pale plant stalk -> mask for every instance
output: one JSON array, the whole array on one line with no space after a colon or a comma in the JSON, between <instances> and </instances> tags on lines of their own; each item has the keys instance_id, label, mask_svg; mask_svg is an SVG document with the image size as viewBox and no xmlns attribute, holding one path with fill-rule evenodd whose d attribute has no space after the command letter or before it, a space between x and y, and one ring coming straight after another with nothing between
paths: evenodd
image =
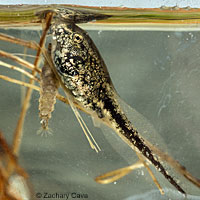
<instances>
[{"instance_id":1,"label":"pale plant stalk","mask_svg":"<svg viewBox=\"0 0 200 200\"><path fill-rule=\"evenodd\" d=\"M144 167L143 163L140 160L135 163L129 166L125 167L115 170L111 171L96 177L95 180L97 182L102 184L106 184L111 183L125 176L134 170Z\"/></svg>"},{"instance_id":2,"label":"pale plant stalk","mask_svg":"<svg viewBox=\"0 0 200 200\"><path fill-rule=\"evenodd\" d=\"M21 72L22 75L25 75L30 78L34 80L39 82L39 79L38 79L30 73L23 69L19 67L12 65L9 64L2 61L0 61L0 66L2 66L16 71Z\"/></svg>"},{"instance_id":3,"label":"pale plant stalk","mask_svg":"<svg viewBox=\"0 0 200 200\"><path fill-rule=\"evenodd\" d=\"M16 44L21 45L25 47L32 48L30 49L38 50L38 44L34 43L36 42L29 41L25 41L25 40L14 37L4 34L0 33L0 40L7 41L5 42L10 42Z\"/></svg>"},{"instance_id":4,"label":"pale plant stalk","mask_svg":"<svg viewBox=\"0 0 200 200\"><path fill-rule=\"evenodd\" d=\"M3 75L0 75L0 79L13 83L23 86L24 86L28 88L34 89L35 90L40 91L40 88L37 86L33 84L28 83L14 79Z\"/></svg>"},{"instance_id":5,"label":"pale plant stalk","mask_svg":"<svg viewBox=\"0 0 200 200\"><path fill-rule=\"evenodd\" d=\"M35 66L27 61L26 61L23 59L13 55L7 52L0 50L0 56L8 58L13 60L19 64L27 68L35 71L39 73L41 73L41 70L36 66Z\"/></svg>"},{"instance_id":6,"label":"pale plant stalk","mask_svg":"<svg viewBox=\"0 0 200 200\"><path fill-rule=\"evenodd\" d=\"M20 89L21 93L21 107L23 104L23 102L25 98L26 92L26 88L25 87L21 87ZM26 59L27 51L27 47L24 48L24 52L23 59L25 60ZM25 81L25 74L23 73L21 73L21 79L24 83ZM36 82L37 80L36 81L37 78L33 76L32 77L28 77L34 79ZM21 69L25 71L25 66L24 68L23 65Z\"/></svg>"}]
</instances>

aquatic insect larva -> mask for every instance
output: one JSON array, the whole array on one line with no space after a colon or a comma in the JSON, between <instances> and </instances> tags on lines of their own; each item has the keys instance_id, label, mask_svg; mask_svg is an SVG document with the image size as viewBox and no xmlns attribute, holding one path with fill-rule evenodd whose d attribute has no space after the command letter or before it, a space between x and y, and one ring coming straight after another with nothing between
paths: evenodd
<instances>
[{"instance_id":1,"label":"aquatic insect larva","mask_svg":"<svg viewBox=\"0 0 200 200\"><path fill-rule=\"evenodd\" d=\"M41 80L41 84L40 82L41 88L39 102L39 115L41 120L40 122L43 130L48 130L48 121L51 117L51 113L52 113L54 109L54 105L56 102L56 98L57 90L59 85L57 80L47 61L45 59L44 64L43 68L42 66Z\"/></svg>"}]
</instances>

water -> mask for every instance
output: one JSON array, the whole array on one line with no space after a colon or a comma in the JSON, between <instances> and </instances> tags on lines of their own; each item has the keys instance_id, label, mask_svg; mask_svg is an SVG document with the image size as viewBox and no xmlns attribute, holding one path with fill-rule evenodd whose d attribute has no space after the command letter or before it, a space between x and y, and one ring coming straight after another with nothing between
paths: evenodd
<instances>
[{"instance_id":1,"label":"water","mask_svg":"<svg viewBox=\"0 0 200 200\"><path fill-rule=\"evenodd\" d=\"M154 127L159 135L153 133L154 141L182 164L196 177L200 177L200 137L199 133L200 127L200 97L199 93L200 85L200 71L199 58L200 50L199 45L200 33L196 31L163 31L105 30L101 28L97 30L87 30L90 34L106 63L115 87L121 97L130 105L144 116ZM33 92L29 110L25 122L23 139L20 154L20 162L30 175L30 181L34 188L33 196L40 192L43 196L45 192L52 196L48 199L55 199L52 194L69 194L69 199L80 199L78 194L82 194L82 199L147 199L147 194L150 199L182 199L176 191L166 189L167 196L163 197L159 194L156 187L145 169L138 170L116 182L108 185L101 185L95 182L94 178L98 175L128 165L127 161L120 154L106 139L99 128L94 127L90 117L85 114L81 113L102 150L98 155L91 149L70 107L65 105L58 100L49 125L53 131L53 135L46 138L35 135L40 126L38 112L38 106L39 92ZM0 128L4 133L8 141L12 142L12 136L20 110L21 97L20 86L0 80L0 90L1 94L0 103ZM31 30L1 30L0 31L23 39L39 41L40 32ZM189 195L188 199L200 199L200 190L188 183L185 179L181 179L181 184ZM0 42L1 49L14 53L24 53L23 48L4 42ZM1 74L20 79L20 74L1 67ZM155 172L156 176L164 188L172 188L159 173ZM28 51L28 55L34 51ZM31 58L26 58L31 62Z\"/></svg>"}]
</instances>

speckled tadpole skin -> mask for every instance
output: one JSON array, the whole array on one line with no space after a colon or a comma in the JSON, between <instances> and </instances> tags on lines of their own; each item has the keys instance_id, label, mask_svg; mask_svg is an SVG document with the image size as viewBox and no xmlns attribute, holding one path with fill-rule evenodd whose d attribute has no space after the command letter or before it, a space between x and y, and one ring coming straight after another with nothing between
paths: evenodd
<instances>
[{"instance_id":1,"label":"speckled tadpole skin","mask_svg":"<svg viewBox=\"0 0 200 200\"><path fill-rule=\"evenodd\" d=\"M56 69L61 79L65 86L69 91L74 100L86 110L105 122L117 132L122 135L124 139L129 141L134 147L138 151L144 155L156 168L159 171L163 174L165 178L181 192L185 194L185 192L167 172L163 166L152 152L138 133L133 127L121 109L116 97L116 93L111 81L107 68L95 45L87 33L73 23L69 23L55 22L51 27L52 37L53 35L52 52L52 58Z\"/></svg>"}]
</instances>

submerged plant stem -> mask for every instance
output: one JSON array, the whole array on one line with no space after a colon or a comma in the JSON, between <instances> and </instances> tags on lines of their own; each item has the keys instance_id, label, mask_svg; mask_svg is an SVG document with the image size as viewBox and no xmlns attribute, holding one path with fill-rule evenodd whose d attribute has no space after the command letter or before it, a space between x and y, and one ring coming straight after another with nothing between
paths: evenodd
<instances>
[{"instance_id":1,"label":"submerged plant stem","mask_svg":"<svg viewBox=\"0 0 200 200\"><path fill-rule=\"evenodd\" d=\"M10 42L16 44L21 45L25 47L32 48L30 49L38 50L38 46L35 42L22 40L22 39L17 38L4 34L0 33L0 40L7 41L5 42Z\"/></svg>"},{"instance_id":2,"label":"submerged plant stem","mask_svg":"<svg viewBox=\"0 0 200 200\"><path fill-rule=\"evenodd\" d=\"M22 81L11 78L3 75L0 75L0 79L8 81L19 85L34 89L35 90L40 91L40 88L39 87L34 85L34 84L27 83Z\"/></svg>"},{"instance_id":3,"label":"submerged plant stem","mask_svg":"<svg viewBox=\"0 0 200 200\"><path fill-rule=\"evenodd\" d=\"M17 71L22 73L20 74L23 74L27 76L32 79L34 79L34 80L39 82L39 79L38 79L34 76L25 70L16 66L12 65L9 64L4 62L0 61L0 65L4 67L6 67L10 69L16 70Z\"/></svg>"},{"instance_id":4,"label":"submerged plant stem","mask_svg":"<svg viewBox=\"0 0 200 200\"><path fill-rule=\"evenodd\" d=\"M9 53L5 52L1 50L0 51L0 56L8 58L13 60L23 66L27 68L35 71L39 73L41 73L41 70L36 66L35 66L32 64L20 58Z\"/></svg>"},{"instance_id":5,"label":"submerged plant stem","mask_svg":"<svg viewBox=\"0 0 200 200\"><path fill-rule=\"evenodd\" d=\"M95 180L97 183L106 184L111 183L123 177L128 174L132 171L136 169L144 167L144 165L140 160L138 161L132 165L112 171L106 173L96 177Z\"/></svg>"}]
</instances>

